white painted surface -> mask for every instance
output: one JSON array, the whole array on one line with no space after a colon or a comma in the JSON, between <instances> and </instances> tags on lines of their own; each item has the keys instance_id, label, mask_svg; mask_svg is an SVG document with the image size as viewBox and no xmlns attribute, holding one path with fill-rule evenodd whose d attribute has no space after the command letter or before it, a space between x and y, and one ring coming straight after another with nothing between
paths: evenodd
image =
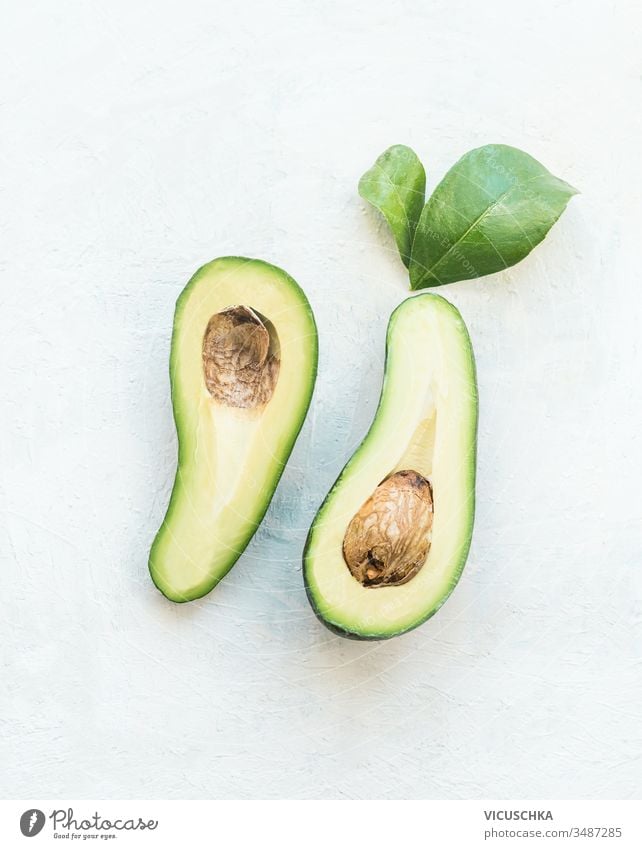
<instances>
[{"instance_id":1,"label":"white painted surface","mask_svg":"<svg viewBox=\"0 0 642 849\"><path fill-rule=\"evenodd\" d=\"M5 11L2 86L3 227L2 392L2 713L0 794L12 797L633 797L640 789L641 626L640 439L640 72L635 3L557 2L522 7L511 2L372 2L360 10L333 1L317 12L312 3L84 2L14 4ZM441 613L419 630L391 642L359 644L334 637L313 618L302 587L299 556L314 511L368 425L379 393L385 322L405 294L406 277L383 227L356 194L357 177L394 141L413 145L427 164L430 188L464 151L479 144L504 141L524 148L583 191L532 257L505 274L441 290L463 311L476 349L481 397L478 515L471 558L458 589ZM200 603L173 607L154 590L147 575L147 552L166 505L176 457L166 364L174 301L193 269L228 252L262 257L285 267L305 287L317 315L321 342L319 379L311 412L266 520L242 559L221 586Z\"/></svg>"}]
</instances>

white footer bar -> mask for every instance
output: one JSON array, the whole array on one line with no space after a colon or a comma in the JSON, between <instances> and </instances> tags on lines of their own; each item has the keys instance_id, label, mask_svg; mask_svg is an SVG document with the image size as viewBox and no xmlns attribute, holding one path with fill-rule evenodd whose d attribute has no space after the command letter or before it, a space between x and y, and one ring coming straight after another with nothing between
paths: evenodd
<instances>
[{"instance_id":1,"label":"white footer bar","mask_svg":"<svg viewBox=\"0 0 642 849\"><path fill-rule=\"evenodd\" d=\"M124 847L176 847L188 849L278 846L278 849L342 849L353 846L362 849L465 849L505 849L547 847L612 847L616 849L640 849L642 845L642 803L635 801L362 801L186 801L42 800L0 801L0 848L83 845Z\"/></svg>"}]
</instances>

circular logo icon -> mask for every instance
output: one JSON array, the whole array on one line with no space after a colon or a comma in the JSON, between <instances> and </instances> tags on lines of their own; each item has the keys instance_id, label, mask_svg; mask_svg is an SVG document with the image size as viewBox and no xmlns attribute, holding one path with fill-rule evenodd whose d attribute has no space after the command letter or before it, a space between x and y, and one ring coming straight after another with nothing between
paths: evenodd
<instances>
[{"instance_id":1,"label":"circular logo icon","mask_svg":"<svg viewBox=\"0 0 642 849\"><path fill-rule=\"evenodd\" d=\"M40 809L29 809L23 813L20 819L20 829L22 834L26 837L32 837L38 834L42 829L45 823L45 815Z\"/></svg>"}]
</instances>

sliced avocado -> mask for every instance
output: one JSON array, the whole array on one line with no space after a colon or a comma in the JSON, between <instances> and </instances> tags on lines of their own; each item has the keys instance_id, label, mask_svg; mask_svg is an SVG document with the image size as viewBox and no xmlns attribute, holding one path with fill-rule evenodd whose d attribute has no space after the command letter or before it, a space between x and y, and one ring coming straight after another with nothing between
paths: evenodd
<instances>
[{"instance_id":1,"label":"sliced avocado","mask_svg":"<svg viewBox=\"0 0 642 849\"><path fill-rule=\"evenodd\" d=\"M476 446L478 399L474 358L467 329L457 309L439 295L425 294L407 299L394 311L388 324L384 381L378 409L368 433L324 501L310 529L304 554L304 580L309 599L319 619L337 634L358 639L385 639L413 629L434 614L448 598L462 573L470 545L474 513Z\"/></svg>"},{"instance_id":2,"label":"sliced avocado","mask_svg":"<svg viewBox=\"0 0 642 849\"><path fill-rule=\"evenodd\" d=\"M306 415L315 382L317 366L317 332L311 307L297 283L281 269L259 260L227 257L212 261L197 271L177 300L169 362L173 409L178 439L178 465L168 510L151 549L149 568L154 583L167 598L177 602L191 601L208 593L234 565L263 518Z\"/></svg>"}]
</instances>

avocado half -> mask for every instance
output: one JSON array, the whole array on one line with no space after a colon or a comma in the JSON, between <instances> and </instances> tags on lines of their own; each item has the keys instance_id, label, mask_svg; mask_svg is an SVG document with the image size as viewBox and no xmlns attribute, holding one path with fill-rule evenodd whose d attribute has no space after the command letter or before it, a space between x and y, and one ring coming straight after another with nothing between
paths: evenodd
<instances>
[{"instance_id":1,"label":"avocado half","mask_svg":"<svg viewBox=\"0 0 642 849\"><path fill-rule=\"evenodd\" d=\"M387 332L385 372L380 402L369 432L342 472L318 512L309 533L304 554L304 579L308 597L319 619L335 633L357 639L385 639L413 629L433 615L447 599L461 576L470 546L474 515L478 397L474 356L466 326L457 309L439 295L425 294L408 298L392 313Z\"/></svg>"},{"instance_id":2,"label":"avocado half","mask_svg":"<svg viewBox=\"0 0 642 849\"><path fill-rule=\"evenodd\" d=\"M150 552L149 567L153 582L167 598L176 602L186 602L205 595L224 577L242 553L263 518L305 418L316 378L318 346L313 312L301 288L285 271L260 260L225 256L200 267L179 296L175 310L170 359L171 394L178 439L178 465L168 510Z\"/></svg>"}]
</instances>

